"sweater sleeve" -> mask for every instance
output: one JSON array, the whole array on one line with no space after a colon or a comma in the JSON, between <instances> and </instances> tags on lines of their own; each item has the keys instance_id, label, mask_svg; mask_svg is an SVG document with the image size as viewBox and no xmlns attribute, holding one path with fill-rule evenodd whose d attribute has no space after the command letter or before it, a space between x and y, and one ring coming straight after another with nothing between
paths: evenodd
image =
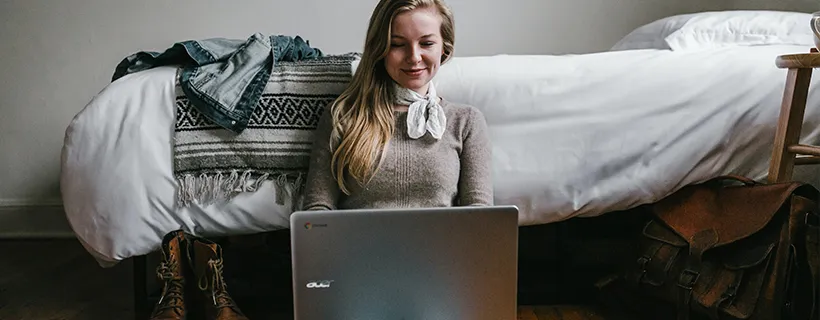
<instances>
[{"instance_id":1,"label":"sweater sleeve","mask_svg":"<svg viewBox=\"0 0 820 320\"><path fill-rule=\"evenodd\" d=\"M463 206L478 205L493 205L493 198L492 169L491 165L492 155L492 149L488 133L486 121L482 113L477 109L471 108L469 119L463 138L461 156L460 154L461 169L458 188L459 205Z\"/></svg>"},{"instance_id":2,"label":"sweater sleeve","mask_svg":"<svg viewBox=\"0 0 820 320\"><path fill-rule=\"evenodd\" d=\"M332 155L329 144L332 127L331 120L330 106L327 106L321 116L315 132L314 137L306 183L304 191L303 210L335 210L337 206L339 196L341 192L331 172L331 157Z\"/></svg>"}]
</instances>

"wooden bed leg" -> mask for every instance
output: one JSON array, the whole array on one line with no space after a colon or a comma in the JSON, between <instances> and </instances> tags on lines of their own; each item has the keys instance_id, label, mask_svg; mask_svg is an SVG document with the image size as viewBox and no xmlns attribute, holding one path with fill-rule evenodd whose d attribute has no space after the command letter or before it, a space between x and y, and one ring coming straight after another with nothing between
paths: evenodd
<instances>
[{"instance_id":1,"label":"wooden bed leg","mask_svg":"<svg viewBox=\"0 0 820 320\"><path fill-rule=\"evenodd\" d=\"M147 303L148 299L147 286L147 277L146 273L147 267L147 258L145 255L133 257L133 292L134 312L135 320L143 320L148 319L149 313Z\"/></svg>"}]
</instances>

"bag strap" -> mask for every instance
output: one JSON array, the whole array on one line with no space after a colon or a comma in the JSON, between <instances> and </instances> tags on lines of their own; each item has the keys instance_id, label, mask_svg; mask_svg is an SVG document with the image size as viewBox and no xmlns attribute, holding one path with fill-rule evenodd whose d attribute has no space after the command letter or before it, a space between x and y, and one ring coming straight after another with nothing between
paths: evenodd
<instances>
[{"instance_id":1,"label":"bag strap","mask_svg":"<svg viewBox=\"0 0 820 320\"><path fill-rule=\"evenodd\" d=\"M718 176L708 181L709 182L718 182L731 181L740 182L748 186L756 185L760 185L762 183L759 183L749 178L743 176L730 174L728 175L724 175Z\"/></svg>"},{"instance_id":2,"label":"bag strap","mask_svg":"<svg viewBox=\"0 0 820 320\"><path fill-rule=\"evenodd\" d=\"M689 253L683 270L680 274L677 281L678 290L677 313L677 320L690 320L692 294L693 289L699 278L702 267L702 260L704 252L712 248L719 242L717 229L711 228L706 228L696 233L688 242ZM740 182L747 186L758 185L757 181L738 175L722 175L706 181L705 184L719 183L727 181L731 181Z\"/></svg>"},{"instance_id":3,"label":"bag strap","mask_svg":"<svg viewBox=\"0 0 820 320\"><path fill-rule=\"evenodd\" d=\"M697 282L702 268L702 259L704 252L714 247L718 242L718 234L714 229L710 228L699 231L694 235L689 246L689 254L687 258L685 267L679 276L677 285L680 289L678 292L678 306L677 320L689 320L693 288Z\"/></svg>"}]
</instances>

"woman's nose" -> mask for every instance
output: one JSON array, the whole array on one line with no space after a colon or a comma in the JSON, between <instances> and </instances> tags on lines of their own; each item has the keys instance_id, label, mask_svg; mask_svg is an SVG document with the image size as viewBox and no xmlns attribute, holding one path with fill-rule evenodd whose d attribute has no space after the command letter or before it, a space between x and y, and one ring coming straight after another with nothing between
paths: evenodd
<instances>
[{"instance_id":1,"label":"woman's nose","mask_svg":"<svg viewBox=\"0 0 820 320\"><path fill-rule=\"evenodd\" d=\"M417 63L421 61L421 51L418 47L414 46L412 46L409 50L407 59L409 63Z\"/></svg>"}]
</instances>

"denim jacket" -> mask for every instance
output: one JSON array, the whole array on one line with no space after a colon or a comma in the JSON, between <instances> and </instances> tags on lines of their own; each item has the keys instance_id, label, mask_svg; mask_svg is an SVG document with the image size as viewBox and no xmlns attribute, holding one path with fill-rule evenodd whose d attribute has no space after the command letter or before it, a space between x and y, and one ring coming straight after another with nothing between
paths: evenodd
<instances>
[{"instance_id":1,"label":"denim jacket","mask_svg":"<svg viewBox=\"0 0 820 320\"><path fill-rule=\"evenodd\" d=\"M323 56L321 50L313 48L299 36L293 37L279 35L267 37L257 33L245 40L217 38L201 40L192 40L176 43L162 53L145 51L135 53L125 58L117 65L112 82L128 74L166 65L182 65L179 77L181 88L193 107L215 124L236 133L241 133L246 127L250 117L266 86L275 63L281 61L294 61L319 58Z\"/></svg>"}]
</instances>

